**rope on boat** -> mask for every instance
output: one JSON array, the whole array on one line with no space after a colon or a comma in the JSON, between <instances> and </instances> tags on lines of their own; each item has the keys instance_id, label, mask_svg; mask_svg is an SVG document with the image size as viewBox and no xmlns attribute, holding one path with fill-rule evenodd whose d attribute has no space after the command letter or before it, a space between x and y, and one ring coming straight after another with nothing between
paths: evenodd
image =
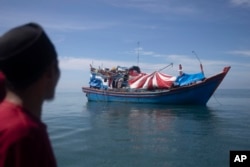
<instances>
[{"instance_id":1,"label":"rope on boat","mask_svg":"<svg viewBox=\"0 0 250 167\"><path fill-rule=\"evenodd\" d=\"M170 66L171 66L173 67L173 63L171 63L166 66L158 70L158 72L159 72Z\"/></svg>"},{"instance_id":2,"label":"rope on boat","mask_svg":"<svg viewBox=\"0 0 250 167\"><path fill-rule=\"evenodd\" d=\"M213 95L213 96L216 102L220 105L222 105L222 103L218 100L214 94Z\"/></svg>"}]
</instances>

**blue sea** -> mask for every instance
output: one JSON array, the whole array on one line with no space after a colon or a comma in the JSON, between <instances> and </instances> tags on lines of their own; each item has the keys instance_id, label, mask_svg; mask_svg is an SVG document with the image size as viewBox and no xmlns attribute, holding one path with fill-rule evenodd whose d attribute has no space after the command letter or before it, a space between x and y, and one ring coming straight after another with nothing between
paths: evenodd
<instances>
[{"instance_id":1,"label":"blue sea","mask_svg":"<svg viewBox=\"0 0 250 167\"><path fill-rule=\"evenodd\" d=\"M229 156L230 150L250 150L250 90L224 89L220 89L216 91L207 104L207 106L176 106L144 104L115 103L97 102L88 102L84 94L81 89L77 92L57 92L56 97L54 101L44 103L42 120L47 124L49 134L57 161L59 167L229 167Z\"/></svg>"}]
</instances>

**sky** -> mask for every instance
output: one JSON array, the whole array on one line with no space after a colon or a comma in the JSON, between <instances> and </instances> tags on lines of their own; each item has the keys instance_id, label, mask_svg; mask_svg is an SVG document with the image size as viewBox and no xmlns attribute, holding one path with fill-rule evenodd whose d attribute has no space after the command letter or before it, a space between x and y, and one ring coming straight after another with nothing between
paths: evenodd
<instances>
[{"instance_id":1,"label":"sky","mask_svg":"<svg viewBox=\"0 0 250 167\"><path fill-rule=\"evenodd\" d=\"M43 27L55 46L59 57L61 76L57 89L59 91L81 91L81 86L88 86L90 64L98 68L110 68L118 66L129 67L135 65L139 65L142 71L148 73L158 70L172 63L174 65L165 69L162 72L173 75L178 75L178 67L181 63L185 73L195 73L200 71L199 62L203 63L204 71L206 78L222 71L225 66L232 66L230 71L220 86L220 88L230 89L235 88L246 89L250 89L250 0L138 0L21 0L0 0L0 36L11 28L30 22L34 22L38 23Z\"/></svg>"}]
</instances>

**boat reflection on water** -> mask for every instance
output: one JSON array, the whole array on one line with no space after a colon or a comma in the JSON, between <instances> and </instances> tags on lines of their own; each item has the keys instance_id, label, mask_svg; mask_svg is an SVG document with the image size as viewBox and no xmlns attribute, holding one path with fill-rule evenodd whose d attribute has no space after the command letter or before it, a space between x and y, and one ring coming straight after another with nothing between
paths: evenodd
<instances>
[{"instance_id":1,"label":"boat reflection on water","mask_svg":"<svg viewBox=\"0 0 250 167\"><path fill-rule=\"evenodd\" d=\"M95 120L98 118L98 122L108 123L102 121L110 121L113 127L117 124L119 126L125 126L130 129L144 129L142 132L145 132L149 130L155 131L160 130L167 130L171 126L184 126L188 126L184 124L189 122L202 123L200 124L207 123L213 119L213 111L209 107L205 106L189 106L191 105L186 106L174 105L169 106L169 105L152 104L130 103L126 103L114 102L110 103L104 102L87 102L86 105L87 110L91 116L92 115ZM195 129L200 127L191 127Z\"/></svg>"},{"instance_id":2,"label":"boat reflection on water","mask_svg":"<svg viewBox=\"0 0 250 167\"><path fill-rule=\"evenodd\" d=\"M94 113L100 113L107 112L111 114L112 115L138 115L142 114L152 115L173 116L180 116L184 114L185 115L191 115L198 116L210 114L213 111L208 106L184 105L173 105L155 104L135 103L114 102L101 102L89 101L87 102L86 103L86 107L87 111Z\"/></svg>"},{"instance_id":3,"label":"boat reflection on water","mask_svg":"<svg viewBox=\"0 0 250 167\"><path fill-rule=\"evenodd\" d=\"M213 111L204 106L171 106L151 104L122 103L116 102L108 103L102 102L87 102L84 111L88 112L89 116L90 126L89 131L84 135L87 135L89 140L87 141L88 148L87 152L95 152L95 156L94 160L100 164L109 161L111 165L114 164L119 164L116 166L124 166L125 163L128 166L168 166L174 163L178 163L180 157L188 161L192 162L192 157L190 154L197 151L201 153L201 148L207 147L207 140L211 140L209 136L214 136L214 123ZM181 155L177 154L181 152Z\"/></svg>"},{"instance_id":4,"label":"boat reflection on water","mask_svg":"<svg viewBox=\"0 0 250 167\"><path fill-rule=\"evenodd\" d=\"M135 130L136 129L142 129L144 128L149 129L156 128L155 126L162 129L166 129L168 124L169 124L174 114L171 109L161 105L147 104L124 103L114 102L110 103L100 102L87 102L87 108L90 113L95 115L96 114L101 114L98 116L103 116L104 118L102 119L107 119L113 122L113 123L117 122L119 124L118 122L119 120L126 124L127 127Z\"/></svg>"}]
</instances>

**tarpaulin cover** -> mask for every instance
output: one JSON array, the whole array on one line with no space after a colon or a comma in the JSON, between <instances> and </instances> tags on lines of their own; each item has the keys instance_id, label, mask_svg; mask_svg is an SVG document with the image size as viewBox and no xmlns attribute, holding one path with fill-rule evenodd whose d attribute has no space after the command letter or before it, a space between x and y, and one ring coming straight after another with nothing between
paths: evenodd
<instances>
[{"instance_id":1,"label":"tarpaulin cover","mask_svg":"<svg viewBox=\"0 0 250 167\"><path fill-rule=\"evenodd\" d=\"M92 74L90 78L89 85L90 87L100 89L107 89L107 86L103 84L102 78L101 80L100 77L95 75L96 74Z\"/></svg>"},{"instance_id":2,"label":"tarpaulin cover","mask_svg":"<svg viewBox=\"0 0 250 167\"><path fill-rule=\"evenodd\" d=\"M192 83L196 83L195 82L203 80L205 77L203 73L201 71L200 73L192 74L188 74L184 73L180 76L178 76L175 82L175 85L179 86L183 86L188 85Z\"/></svg>"}]
</instances>

